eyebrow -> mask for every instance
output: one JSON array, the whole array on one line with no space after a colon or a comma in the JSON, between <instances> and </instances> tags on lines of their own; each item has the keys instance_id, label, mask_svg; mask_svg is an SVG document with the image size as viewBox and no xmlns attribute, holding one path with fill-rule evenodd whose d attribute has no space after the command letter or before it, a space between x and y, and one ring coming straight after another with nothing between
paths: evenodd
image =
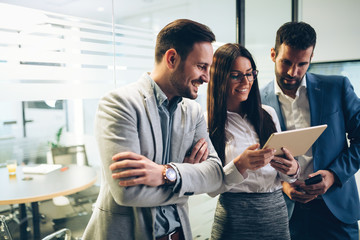
<instances>
[{"instance_id":1,"label":"eyebrow","mask_svg":"<svg viewBox=\"0 0 360 240\"><path fill-rule=\"evenodd\" d=\"M211 64L204 62L199 62L196 64L201 65L206 65L207 66Z\"/></svg>"},{"instance_id":2,"label":"eyebrow","mask_svg":"<svg viewBox=\"0 0 360 240\"><path fill-rule=\"evenodd\" d=\"M242 73L242 71L236 70L230 70L230 72L237 72ZM252 70L252 67L248 69L245 71L247 72Z\"/></svg>"}]
</instances>

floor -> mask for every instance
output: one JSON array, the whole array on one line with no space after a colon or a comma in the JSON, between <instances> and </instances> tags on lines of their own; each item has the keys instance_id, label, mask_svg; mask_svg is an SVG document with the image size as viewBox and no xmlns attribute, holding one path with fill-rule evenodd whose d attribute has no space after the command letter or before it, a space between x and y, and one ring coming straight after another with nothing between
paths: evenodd
<instances>
[{"instance_id":1,"label":"floor","mask_svg":"<svg viewBox=\"0 0 360 240\"><path fill-rule=\"evenodd\" d=\"M68 206L62 207L55 206L51 200L49 201L41 202L39 205L40 212L44 218L41 219L40 227L41 233L41 239L57 230L65 227L70 229L72 233L72 240L80 240L84 230L91 216L91 212L92 204L87 204L82 207L84 208L76 208L74 209ZM205 194L189 197L189 202L190 220L192 228L194 240L206 240L210 239L211 229L217 198L212 198ZM17 222L13 220L9 220L7 223L13 238L13 240L20 240L19 231L19 226ZM11 212L3 210L0 214L5 215L9 214ZM29 231L32 227L32 222L30 218L29 223ZM29 232L29 240L33 239L30 230ZM31 219L31 213L29 210L28 215ZM90 214L81 214L86 212ZM67 217L65 221L63 217Z\"/></svg>"},{"instance_id":2,"label":"floor","mask_svg":"<svg viewBox=\"0 0 360 240\"><path fill-rule=\"evenodd\" d=\"M70 229L72 232L72 240L80 240L84 230L91 216L91 212L92 204L88 204L84 205L84 208L78 208L74 209L67 207L55 207L52 201L40 202L40 213L46 217L41 220L40 230L41 228L41 238L57 230L65 227ZM190 221L193 233L193 240L209 240L210 238L211 230L217 198L212 198L205 194L189 197L189 207ZM18 224L13 220L7 221L9 228L14 240L19 240L19 229ZM5 215L9 214L9 211L0 208L0 214ZM61 220L60 216L69 216L65 222ZM32 226L30 218L29 225L30 230ZM33 239L29 231L29 240ZM89 214L81 214L85 211L89 212ZM29 216L31 217L31 213L29 212Z\"/></svg>"},{"instance_id":3,"label":"floor","mask_svg":"<svg viewBox=\"0 0 360 240\"><path fill-rule=\"evenodd\" d=\"M40 213L42 216L40 225L41 237L42 238L62 228L69 228L71 231L73 240L80 240L84 230L90 218L91 214L91 204L85 204L82 208L74 209L68 206L63 207L59 207L55 206L51 200L50 201L40 202L39 207ZM13 240L20 240L19 225L16 219L11 219L6 222L12 235ZM33 238L31 230L32 228L31 212L29 208L28 215L29 219L28 226L28 234L29 240L32 240ZM9 214L9 211L4 211L0 213L0 214L5 215ZM64 216L68 217L65 220L60 218ZM85 210L86 211L90 214L86 214Z\"/></svg>"}]
</instances>

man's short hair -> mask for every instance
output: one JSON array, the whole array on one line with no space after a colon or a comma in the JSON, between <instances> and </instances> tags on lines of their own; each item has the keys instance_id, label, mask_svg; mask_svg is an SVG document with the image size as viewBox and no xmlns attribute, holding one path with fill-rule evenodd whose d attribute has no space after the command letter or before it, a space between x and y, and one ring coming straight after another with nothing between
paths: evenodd
<instances>
[{"instance_id":1,"label":"man's short hair","mask_svg":"<svg viewBox=\"0 0 360 240\"><path fill-rule=\"evenodd\" d=\"M276 35L275 46L275 51L277 56L279 49L280 45L284 43L286 45L292 48L300 50L305 50L312 46L315 48L316 40L316 33L314 29L308 24L304 22L287 22L281 26L278 30Z\"/></svg>"},{"instance_id":2,"label":"man's short hair","mask_svg":"<svg viewBox=\"0 0 360 240\"><path fill-rule=\"evenodd\" d=\"M155 50L155 59L156 63L161 62L162 58L166 51L172 48L175 49L180 56L182 61L186 60L187 56L192 51L194 43L203 42L211 42L215 41L215 36L211 29L205 25L199 23L191 20L185 19L179 19L170 23L163 28L159 33L157 37L156 45Z\"/></svg>"}]
</instances>

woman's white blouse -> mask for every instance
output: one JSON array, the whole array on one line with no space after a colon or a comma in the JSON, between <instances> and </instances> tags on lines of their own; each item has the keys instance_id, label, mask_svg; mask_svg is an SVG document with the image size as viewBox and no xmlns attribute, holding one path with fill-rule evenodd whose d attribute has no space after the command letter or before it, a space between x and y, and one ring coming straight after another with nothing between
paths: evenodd
<instances>
[{"instance_id":1,"label":"woman's white blouse","mask_svg":"<svg viewBox=\"0 0 360 240\"><path fill-rule=\"evenodd\" d=\"M225 159L226 166L224 168L225 173L229 171L229 167L233 165L233 160L238 156L248 147L259 142L259 138L252 125L248 120L246 116L242 117L236 113L227 111L227 121L225 126L226 136ZM225 174L225 181L227 184L226 189L230 192L246 192L250 193L255 192L272 192L282 188L281 181L293 182L297 179L288 176L277 171L269 164L255 171L249 170L246 171L247 175L242 182L236 183L226 179L227 174ZM278 131L280 131L280 126L278 118L275 111L272 107L263 104L263 109L267 111L271 116Z\"/></svg>"}]
</instances>

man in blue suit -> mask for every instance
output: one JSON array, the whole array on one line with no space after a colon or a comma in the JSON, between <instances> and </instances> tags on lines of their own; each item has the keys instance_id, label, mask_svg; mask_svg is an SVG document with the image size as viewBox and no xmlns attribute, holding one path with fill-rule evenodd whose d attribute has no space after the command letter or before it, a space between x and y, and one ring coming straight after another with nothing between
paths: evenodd
<instances>
[{"instance_id":1,"label":"man in blue suit","mask_svg":"<svg viewBox=\"0 0 360 240\"><path fill-rule=\"evenodd\" d=\"M290 230L292 239L348 239L359 240L358 221L360 217L360 210L359 197L354 174L359 170L360 158L360 100L355 93L348 78L341 76L327 76L307 73L316 43L316 32L310 25L303 22L289 22L281 26L277 32L275 47L271 49L271 58L275 64L276 81L270 82L261 91L262 103L273 107L276 111L280 120L282 130L288 130L324 124L329 125L320 137L305 155L297 157L301 168L299 180L292 184L283 183L283 191L287 202L290 220ZM322 175L322 182L311 185L305 185L304 180L318 174Z\"/></svg>"}]
</instances>

